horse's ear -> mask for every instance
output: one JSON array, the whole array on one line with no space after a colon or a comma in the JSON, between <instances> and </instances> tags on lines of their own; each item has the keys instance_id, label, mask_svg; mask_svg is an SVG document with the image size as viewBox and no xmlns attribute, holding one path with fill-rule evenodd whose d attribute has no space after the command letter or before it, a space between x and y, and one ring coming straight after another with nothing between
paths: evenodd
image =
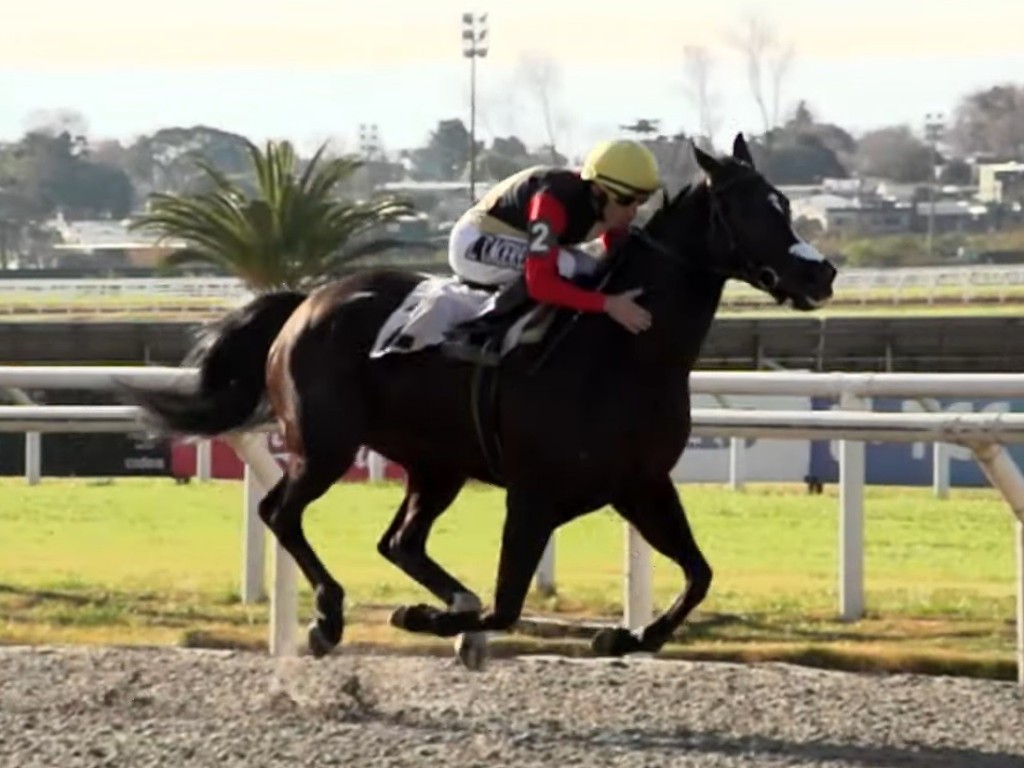
<instances>
[{"instance_id":1,"label":"horse's ear","mask_svg":"<svg viewBox=\"0 0 1024 768\"><path fill-rule=\"evenodd\" d=\"M752 155L742 132L738 132L735 137L733 147L733 157L748 164L753 168L754 162Z\"/></svg>"},{"instance_id":2,"label":"horse's ear","mask_svg":"<svg viewBox=\"0 0 1024 768\"><path fill-rule=\"evenodd\" d=\"M721 163L714 157L701 149L693 142L692 147L696 161L701 168L710 176L716 175L721 169Z\"/></svg>"}]
</instances>

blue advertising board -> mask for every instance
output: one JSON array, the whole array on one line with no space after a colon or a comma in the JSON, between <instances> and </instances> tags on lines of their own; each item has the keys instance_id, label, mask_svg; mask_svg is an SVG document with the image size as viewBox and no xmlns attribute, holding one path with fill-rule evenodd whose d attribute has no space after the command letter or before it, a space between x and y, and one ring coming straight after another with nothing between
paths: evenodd
<instances>
[{"instance_id":1,"label":"blue advertising board","mask_svg":"<svg viewBox=\"0 0 1024 768\"><path fill-rule=\"evenodd\" d=\"M933 478L933 445L926 443L884 443L868 442L866 449L866 483L872 485L930 486ZM1004 400L949 398L928 398L928 403L948 412L1024 412L1024 400ZM989 483L966 447L950 445L949 449L950 461L950 486L955 487L984 487ZM812 441L810 456L810 474L825 482L837 482L839 474L838 458L838 441ZM927 412L924 406L919 400L904 398L874 398L871 409L876 412ZM812 398L813 410L831 410L839 407L836 400L825 398ZM1024 444L1006 445L1019 466L1024 466Z\"/></svg>"}]
</instances>

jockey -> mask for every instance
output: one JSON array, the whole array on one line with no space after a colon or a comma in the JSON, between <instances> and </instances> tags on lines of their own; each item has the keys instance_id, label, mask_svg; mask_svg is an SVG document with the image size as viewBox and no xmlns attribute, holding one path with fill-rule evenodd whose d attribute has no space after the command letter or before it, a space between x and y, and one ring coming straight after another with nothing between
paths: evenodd
<instances>
[{"instance_id":1,"label":"jockey","mask_svg":"<svg viewBox=\"0 0 1024 768\"><path fill-rule=\"evenodd\" d=\"M606 250L626 233L640 206L661 186L656 159L646 146L631 140L603 141L590 151L580 171L546 166L530 167L501 181L463 215L450 231L449 262L456 275L466 284L490 288L506 288L522 276L528 298L540 303L591 313L604 312L634 334L650 327L650 313L634 301L640 288L611 296L574 285L572 280L592 272L596 263L575 246L599 238ZM475 320L455 331L468 331Z\"/></svg>"}]
</instances>

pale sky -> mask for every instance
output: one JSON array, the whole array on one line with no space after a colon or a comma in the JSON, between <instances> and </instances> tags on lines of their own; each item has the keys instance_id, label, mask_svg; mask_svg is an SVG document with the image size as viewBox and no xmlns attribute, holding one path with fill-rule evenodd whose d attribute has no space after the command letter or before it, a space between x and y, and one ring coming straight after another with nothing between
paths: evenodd
<instances>
[{"instance_id":1,"label":"pale sky","mask_svg":"<svg viewBox=\"0 0 1024 768\"><path fill-rule=\"evenodd\" d=\"M1006 79L1024 82L1024 0L787 0L770 3L735 0L618 2L518 0L477 5L449 0L385 0L364 4L343 0L282 0L261 7L260 0L180 0L164 5L135 0L34 0L5 7L0 62L0 139L20 136L28 113L36 109L73 108L85 114L92 135L127 137L165 125L205 122L254 137L287 136L301 143L336 135L353 145L360 122L378 122L383 142L391 148L421 143L438 120L458 115L468 122L468 62L461 55L461 12L489 12L490 52L478 67L479 130L484 137L516 131L537 142L545 140L538 108L513 78L521 56L536 51L556 59L562 76L556 105L566 116L561 143L581 147L637 117L661 118L666 130L695 129L695 114L685 97L682 52L686 45L706 45L717 58L712 83L720 98L721 135L758 128L739 56L724 40L751 9L770 19L782 38L793 41L795 56L783 89L784 106L804 96L823 117L860 129L888 122L919 121L927 111L950 111L964 91Z\"/></svg>"}]
</instances>

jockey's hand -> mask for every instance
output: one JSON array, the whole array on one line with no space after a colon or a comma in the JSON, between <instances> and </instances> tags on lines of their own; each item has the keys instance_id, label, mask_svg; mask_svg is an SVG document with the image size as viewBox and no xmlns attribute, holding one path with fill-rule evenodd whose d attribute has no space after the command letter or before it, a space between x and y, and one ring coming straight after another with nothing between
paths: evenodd
<instances>
[{"instance_id":1,"label":"jockey's hand","mask_svg":"<svg viewBox=\"0 0 1024 768\"><path fill-rule=\"evenodd\" d=\"M607 296L605 303L605 311L609 316L631 332L635 334L648 329L651 324L651 315L646 309L637 304L634 299L643 291L639 288L627 291L620 294Z\"/></svg>"}]
</instances>

